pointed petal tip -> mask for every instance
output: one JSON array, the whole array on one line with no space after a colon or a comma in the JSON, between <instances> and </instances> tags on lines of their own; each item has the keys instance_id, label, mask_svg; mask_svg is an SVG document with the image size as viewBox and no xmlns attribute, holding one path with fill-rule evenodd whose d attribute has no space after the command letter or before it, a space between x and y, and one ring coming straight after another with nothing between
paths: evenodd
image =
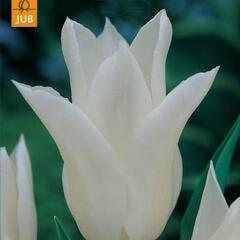
<instances>
[{"instance_id":1,"label":"pointed petal tip","mask_svg":"<svg viewBox=\"0 0 240 240\"><path fill-rule=\"evenodd\" d=\"M105 33L112 28L114 28L114 27L109 18L106 16L105 19L105 21L102 33L98 36L98 37L102 35L104 33Z\"/></svg>"},{"instance_id":2,"label":"pointed petal tip","mask_svg":"<svg viewBox=\"0 0 240 240\"><path fill-rule=\"evenodd\" d=\"M216 66L216 67L212 69L209 71L207 72L212 75L213 78L215 78L215 77L218 72L220 68L220 66Z\"/></svg>"},{"instance_id":3,"label":"pointed petal tip","mask_svg":"<svg viewBox=\"0 0 240 240\"><path fill-rule=\"evenodd\" d=\"M18 82L12 79L11 81L15 86L19 91L19 88L26 86L25 84Z\"/></svg>"},{"instance_id":4,"label":"pointed petal tip","mask_svg":"<svg viewBox=\"0 0 240 240\"><path fill-rule=\"evenodd\" d=\"M166 10L164 9L162 9L154 15L146 24L150 24L156 21L159 22L161 20L162 16L166 16L167 18ZM144 26L146 25L142 26L142 28L146 27Z\"/></svg>"},{"instance_id":5,"label":"pointed petal tip","mask_svg":"<svg viewBox=\"0 0 240 240\"><path fill-rule=\"evenodd\" d=\"M21 133L19 139L19 141L21 141L25 142L25 138L24 133Z\"/></svg>"},{"instance_id":6,"label":"pointed petal tip","mask_svg":"<svg viewBox=\"0 0 240 240\"><path fill-rule=\"evenodd\" d=\"M109 17L106 16L105 18L105 22L104 27L102 33L98 36L101 36L102 34L106 34L108 35L111 31L112 33L112 31L116 33L113 33L118 35L119 34L117 30L109 18Z\"/></svg>"},{"instance_id":7,"label":"pointed petal tip","mask_svg":"<svg viewBox=\"0 0 240 240\"><path fill-rule=\"evenodd\" d=\"M69 28L70 30L73 26L74 21L67 16L63 24L61 32L61 39L65 33L66 35L66 31L67 33Z\"/></svg>"},{"instance_id":8,"label":"pointed petal tip","mask_svg":"<svg viewBox=\"0 0 240 240\"><path fill-rule=\"evenodd\" d=\"M208 176L209 178L210 174L215 180L216 176L215 171L213 163L213 161L211 160L209 165Z\"/></svg>"},{"instance_id":9,"label":"pointed petal tip","mask_svg":"<svg viewBox=\"0 0 240 240\"><path fill-rule=\"evenodd\" d=\"M110 24L111 25L112 24L109 18L109 17L106 16L105 19L105 27L106 27Z\"/></svg>"},{"instance_id":10,"label":"pointed petal tip","mask_svg":"<svg viewBox=\"0 0 240 240\"><path fill-rule=\"evenodd\" d=\"M224 201L226 202L224 197L220 186L218 181L214 166L212 159L210 162L209 169L206 181L206 185L207 185L210 180L211 182L210 178L211 179L214 181L215 185L219 192L223 197ZM206 188L206 186L204 187Z\"/></svg>"},{"instance_id":11,"label":"pointed petal tip","mask_svg":"<svg viewBox=\"0 0 240 240\"><path fill-rule=\"evenodd\" d=\"M61 95L55 90L51 87L38 86L32 86L22 83L17 82L13 80L12 81L13 83L20 93L25 97L26 97L32 93L37 92L39 92L38 91L43 93L43 92L51 95L55 97L61 97ZM64 99L68 100L67 98Z\"/></svg>"},{"instance_id":12,"label":"pointed petal tip","mask_svg":"<svg viewBox=\"0 0 240 240\"><path fill-rule=\"evenodd\" d=\"M1 163L5 162L9 160L9 156L7 150L5 146L1 147L0 148L0 163Z\"/></svg>"},{"instance_id":13,"label":"pointed petal tip","mask_svg":"<svg viewBox=\"0 0 240 240\"><path fill-rule=\"evenodd\" d=\"M171 22L169 18L165 9L164 8L161 12L160 17L160 25L164 24L165 26L167 23L168 28L170 28L171 35L172 33L172 29Z\"/></svg>"},{"instance_id":14,"label":"pointed petal tip","mask_svg":"<svg viewBox=\"0 0 240 240\"><path fill-rule=\"evenodd\" d=\"M1 156L6 153L7 153L6 148L5 146L1 147L0 148L0 154Z\"/></svg>"},{"instance_id":15,"label":"pointed petal tip","mask_svg":"<svg viewBox=\"0 0 240 240\"><path fill-rule=\"evenodd\" d=\"M23 133L21 133L17 144L18 149L20 147L25 147L23 148L27 149L25 138Z\"/></svg>"},{"instance_id":16,"label":"pointed petal tip","mask_svg":"<svg viewBox=\"0 0 240 240\"><path fill-rule=\"evenodd\" d=\"M159 12L161 13L161 17L164 16L164 17L168 17L167 14L166 9L163 9Z\"/></svg>"},{"instance_id":17,"label":"pointed petal tip","mask_svg":"<svg viewBox=\"0 0 240 240\"><path fill-rule=\"evenodd\" d=\"M26 93L26 90L30 90L31 88L31 87L25 84L17 82L17 81L12 80L13 83L20 93L24 96L24 93Z\"/></svg>"},{"instance_id":18,"label":"pointed petal tip","mask_svg":"<svg viewBox=\"0 0 240 240\"><path fill-rule=\"evenodd\" d=\"M23 83L21 83L16 81L12 81L15 86L20 93L24 96L28 93L30 92L28 91L32 91L33 87L30 86Z\"/></svg>"},{"instance_id":19,"label":"pointed petal tip","mask_svg":"<svg viewBox=\"0 0 240 240\"><path fill-rule=\"evenodd\" d=\"M173 30L172 29L172 25L170 20L167 14L165 9L164 9L159 13L161 13L160 16L159 23L160 21L159 30L159 38L160 40L163 36L161 35L165 35L165 39L166 37L167 35L169 39L168 41L168 45L169 43L168 48L169 48L171 42Z\"/></svg>"},{"instance_id":20,"label":"pointed petal tip","mask_svg":"<svg viewBox=\"0 0 240 240\"><path fill-rule=\"evenodd\" d=\"M74 20L73 20L69 17L67 16L65 20L63 25L61 34L63 35L67 29L71 29L74 28L75 25L79 27L83 27L85 30L85 27L81 24L80 24Z\"/></svg>"},{"instance_id":21,"label":"pointed petal tip","mask_svg":"<svg viewBox=\"0 0 240 240\"><path fill-rule=\"evenodd\" d=\"M214 171L214 167L213 162L211 159L210 162L209 170Z\"/></svg>"},{"instance_id":22,"label":"pointed petal tip","mask_svg":"<svg viewBox=\"0 0 240 240\"><path fill-rule=\"evenodd\" d=\"M22 149L24 149L22 150L27 151L27 148L24 135L22 132L19 137L18 141L14 150L15 154L19 152L21 148Z\"/></svg>"},{"instance_id":23,"label":"pointed petal tip","mask_svg":"<svg viewBox=\"0 0 240 240\"><path fill-rule=\"evenodd\" d=\"M155 14L155 16L151 19L153 19L157 17L161 17L162 15L166 15L166 9L161 9L160 11Z\"/></svg>"},{"instance_id":24,"label":"pointed petal tip","mask_svg":"<svg viewBox=\"0 0 240 240\"><path fill-rule=\"evenodd\" d=\"M215 79L216 76L220 67L218 66L214 68L209 71L203 73L205 76L204 80L210 83L210 85L212 84Z\"/></svg>"},{"instance_id":25,"label":"pointed petal tip","mask_svg":"<svg viewBox=\"0 0 240 240\"><path fill-rule=\"evenodd\" d=\"M163 9L162 11L161 9L160 21L164 21L164 19L167 23L171 24L171 22L165 9Z\"/></svg>"},{"instance_id":26,"label":"pointed petal tip","mask_svg":"<svg viewBox=\"0 0 240 240\"><path fill-rule=\"evenodd\" d=\"M199 84L205 88L209 89L211 86L215 78L217 73L218 73L219 67L219 66L216 67L208 71L204 72L200 72L193 75L185 81L191 80L189 81L195 82Z\"/></svg>"},{"instance_id":27,"label":"pointed petal tip","mask_svg":"<svg viewBox=\"0 0 240 240\"><path fill-rule=\"evenodd\" d=\"M72 24L73 22L73 20L67 16L66 17L66 18L64 22L64 26L66 24Z\"/></svg>"},{"instance_id":28,"label":"pointed petal tip","mask_svg":"<svg viewBox=\"0 0 240 240\"><path fill-rule=\"evenodd\" d=\"M21 85L25 85L21 83L14 80L11 80L11 81L17 88L23 86Z\"/></svg>"},{"instance_id":29,"label":"pointed petal tip","mask_svg":"<svg viewBox=\"0 0 240 240\"><path fill-rule=\"evenodd\" d=\"M154 19L158 19L157 18L161 21L164 17L164 19L169 19L167 14L166 9L161 9L150 21Z\"/></svg>"}]
</instances>

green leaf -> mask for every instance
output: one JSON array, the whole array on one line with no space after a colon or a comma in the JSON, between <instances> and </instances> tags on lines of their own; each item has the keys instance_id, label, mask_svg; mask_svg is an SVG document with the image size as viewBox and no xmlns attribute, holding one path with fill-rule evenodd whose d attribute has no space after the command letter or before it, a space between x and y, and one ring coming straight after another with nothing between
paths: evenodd
<instances>
[{"instance_id":1,"label":"green leaf","mask_svg":"<svg viewBox=\"0 0 240 240\"><path fill-rule=\"evenodd\" d=\"M215 168L216 175L219 183L221 187L222 191L224 191L226 185L232 158L240 133L240 116L239 116L233 126L217 149L212 158ZM193 230L195 221L198 211L200 204L201 198L204 188L209 167L209 164L208 164L202 174L189 202L188 206L182 219L181 226L181 240L191 240Z\"/></svg>"},{"instance_id":2,"label":"green leaf","mask_svg":"<svg viewBox=\"0 0 240 240\"><path fill-rule=\"evenodd\" d=\"M69 236L68 236L59 219L55 216L54 219L56 226L57 233L58 237L58 240L71 240Z\"/></svg>"},{"instance_id":3,"label":"green leaf","mask_svg":"<svg viewBox=\"0 0 240 240\"><path fill-rule=\"evenodd\" d=\"M238 141L238 139L240 135L240 116L239 116L227 135L216 151L212 158L213 162L215 166L215 170L218 181L223 192L226 186L228 175L230 168L232 157L233 156L235 147Z\"/></svg>"}]
</instances>

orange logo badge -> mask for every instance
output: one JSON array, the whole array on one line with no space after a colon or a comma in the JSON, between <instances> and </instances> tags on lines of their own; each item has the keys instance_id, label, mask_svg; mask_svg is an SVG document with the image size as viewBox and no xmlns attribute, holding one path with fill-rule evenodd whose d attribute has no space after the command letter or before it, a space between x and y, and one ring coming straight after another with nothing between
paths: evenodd
<instances>
[{"instance_id":1,"label":"orange logo badge","mask_svg":"<svg viewBox=\"0 0 240 240\"><path fill-rule=\"evenodd\" d=\"M37 0L12 0L11 11L11 26L14 27L37 27Z\"/></svg>"}]
</instances>

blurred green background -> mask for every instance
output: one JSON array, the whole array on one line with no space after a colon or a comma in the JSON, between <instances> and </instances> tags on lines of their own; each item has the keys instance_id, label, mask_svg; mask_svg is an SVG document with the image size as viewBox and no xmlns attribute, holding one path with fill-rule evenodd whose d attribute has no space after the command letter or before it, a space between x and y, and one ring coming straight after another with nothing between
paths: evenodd
<instances>
[{"instance_id":1,"label":"blurred green background","mask_svg":"<svg viewBox=\"0 0 240 240\"><path fill-rule=\"evenodd\" d=\"M197 72L208 70L220 64L221 69L210 92L189 121L180 140L180 148L182 153L184 165L184 178L182 192L175 210L163 234L161 239L178 239L179 231L179 221L185 209L199 175L211 158L211 156L239 114L240 104L240 0L162 0L156 1L134 0L95 0L89 1L77 0L39 0L39 17L38 28L10 28L10 1L1 2L0 38L1 48L0 60L1 64L1 128L0 132L1 146L5 145L10 153L16 143L20 134L24 132L32 160L35 193L38 215L38 240L57 239L52 216L57 215L62 221L73 240L81 238L65 202L61 182L62 160L52 139L45 128L11 83L10 79L33 85L52 86L63 95L69 97L70 93L68 72L61 52L60 37L61 28L67 16L89 27L94 33L99 34L104 26L104 17L108 16L122 35L131 42L140 27L149 20L161 9L165 8L173 25L174 36L167 60L167 83L168 91L187 77ZM240 195L240 148L238 143L231 171L228 187L225 194L229 203Z\"/></svg>"}]
</instances>

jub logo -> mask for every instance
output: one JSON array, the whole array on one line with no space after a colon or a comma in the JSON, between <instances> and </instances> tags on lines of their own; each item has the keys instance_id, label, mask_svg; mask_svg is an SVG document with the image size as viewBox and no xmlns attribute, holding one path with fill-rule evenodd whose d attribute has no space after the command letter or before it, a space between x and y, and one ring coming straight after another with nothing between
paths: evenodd
<instances>
[{"instance_id":1,"label":"jub logo","mask_svg":"<svg viewBox=\"0 0 240 240\"><path fill-rule=\"evenodd\" d=\"M12 0L12 26L15 27L37 27L37 0Z\"/></svg>"},{"instance_id":2,"label":"jub logo","mask_svg":"<svg viewBox=\"0 0 240 240\"><path fill-rule=\"evenodd\" d=\"M15 24L17 25L21 23L33 23L33 15L26 15L18 14L16 20Z\"/></svg>"}]
</instances>

